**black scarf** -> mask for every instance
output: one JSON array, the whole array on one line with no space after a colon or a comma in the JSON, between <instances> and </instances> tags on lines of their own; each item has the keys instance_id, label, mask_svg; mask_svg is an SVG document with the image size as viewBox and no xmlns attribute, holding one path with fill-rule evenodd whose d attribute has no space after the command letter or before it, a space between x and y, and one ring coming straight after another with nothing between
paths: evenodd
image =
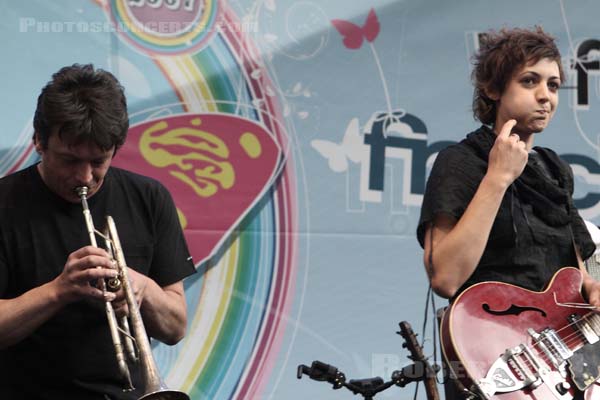
<instances>
[{"instance_id":1,"label":"black scarf","mask_svg":"<svg viewBox=\"0 0 600 400\"><path fill-rule=\"evenodd\" d=\"M533 149L539 154L558 183L547 177L542 168L528 163L520 177L514 181L513 186L520 200L532 206L534 214L548 225L558 227L572 222L572 202L571 195L573 188L572 180L567 169L556 153L548 149L537 147ZM465 138L465 143L474 148L478 156L487 163L490 151L496 140L496 135L490 128L483 126L478 130L471 133Z\"/></svg>"}]
</instances>

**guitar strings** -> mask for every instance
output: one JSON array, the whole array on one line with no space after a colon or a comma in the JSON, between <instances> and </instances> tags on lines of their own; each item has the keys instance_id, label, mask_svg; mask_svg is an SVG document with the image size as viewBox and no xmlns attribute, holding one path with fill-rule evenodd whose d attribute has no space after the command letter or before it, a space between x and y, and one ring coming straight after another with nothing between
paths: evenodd
<instances>
[{"instance_id":1,"label":"guitar strings","mask_svg":"<svg viewBox=\"0 0 600 400\"><path fill-rule=\"evenodd\" d=\"M591 330L600 338L600 315L594 312L589 312L578 319L563 326L554 331L558 337L571 352L575 352L585 345L590 343L585 336L577 324L589 322ZM537 350L537 357L549 365L554 365L551 358L542 347L546 343L543 343L544 338L534 339L529 347ZM558 350L552 346L545 346L546 348L554 358L565 361ZM558 306L562 306L576 308L587 308L579 304L571 303L559 303L556 299L555 293L554 298L555 302ZM560 333L564 331L569 328L574 331L561 338ZM534 370L536 366L530 365Z\"/></svg>"},{"instance_id":2,"label":"guitar strings","mask_svg":"<svg viewBox=\"0 0 600 400\"><path fill-rule=\"evenodd\" d=\"M563 342L570 347L571 344L575 344L577 339L579 339L581 343L576 343L582 347L588 344L594 344L589 342L585 335L577 324L588 322L591 324L590 328L594 333L597 337L600 333L600 324L597 320L600 316L594 312L591 312L583 316L582 316L580 320L572 322L557 331L557 333L572 326L574 333L567 335L563 338ZM579 349L573 350L575 351Z\"/></svg>"},{"instance_id":3,"label":"guitar strings","mask_svg":"<svg viewBox=\"0 0 600 400\"><path fill-rule=\"evenodd\" d=\"M600 327L600 321L597 321L600 316L593 312L583 315L579 320L571 322L556 330L555 331L559 339L573 352L578 350L589 342L576 324L589 321L589 322L597 327ZM539 358L547 364L553 364L551 358L542 347L544 339L543 337L532 342L530 347L537 348ZM553 356L558 359L563 360L563 358L557 350L552 346L545 346L551 354ZM557 334L571 327L574 331L563 337ZM591 326L592 331L599 336L600 332L598 332ZM596 321L591 320L593 317Z\"/></svg>"}]
</instances>

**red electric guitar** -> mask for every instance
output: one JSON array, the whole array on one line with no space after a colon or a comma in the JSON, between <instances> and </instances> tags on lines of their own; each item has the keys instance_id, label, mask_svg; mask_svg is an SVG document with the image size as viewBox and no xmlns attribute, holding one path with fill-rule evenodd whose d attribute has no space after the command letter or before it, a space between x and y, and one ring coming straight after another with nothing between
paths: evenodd
<instances>
[{"instance_id":1,"label":"red electric guitar","mask_svg":"<svg viewBox=\"0 0 600 400\"><path fill-rule=\"evenodd\" d=\"M577 390L583 392L586 400L600 400L600 387L596 381L600 378L600 314L587 309L574 306L586 303L581 294L582 278L579 269L568 267L557 272L544 292L534 292L501 282L487 282L474 285L459 295L445 313L441 325L442 350L451 372L470 393L484 399L507 400L548 400L553 399L572 400Z\"/></svg>"}]
</instances>

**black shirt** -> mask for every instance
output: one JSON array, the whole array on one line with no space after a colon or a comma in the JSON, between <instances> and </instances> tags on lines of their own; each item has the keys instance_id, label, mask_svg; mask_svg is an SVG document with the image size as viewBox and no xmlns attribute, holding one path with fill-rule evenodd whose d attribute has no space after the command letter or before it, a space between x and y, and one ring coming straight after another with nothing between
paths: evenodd
<instances>
[{"instance_id":1,"label":"black shirt","mask_svg":"<svg viewBox=\"0 0 600 400\"><path fill-rule=\"evenodd\" d=\"M26 399L105 399L104 393L110 394L114 399L138 399L137 393L122 393L123 383L119 381L112 342L109 333L103 302L79 301L66 306L21 342L0 351L0 385L3 398ZM83 217L81 204L68 203L48 189L41 178L35 165L0 180L0 298L14 298L57 277L62 271L68 255L75 250L90 244ZM99 191L88 200L95 226L102 230L106 215L111 215L115 221L128 266L150 277L162 286L178 282L195 271L181 229L173 202L167 190L155 180L115 168L110 168Z\"/></svg>"},{"instance_id":2,"label":"black shirt","mask_svg":"<svg viewBox=\"0 0 600 400\"><path fill-rule=\"evenodd\" d=\"M560 159L552 150L536 147L537 155L532 158L521 175L506 191L493 225L483 254L474 272L456 294L476 283L486 281L500 281L539 291L545 287L556 271L565 266L578 266L573 245L573 237L584 260L594 252L595 246L582 220L572 202L573 178L570 166ZM459 219L467 208L487 170L488 155L496 137L491 129L483 126L458 144L450 146L439 153L428 180L417 231L418 239L422 247L426 227L432 222L437 214L443 213ZM546 169L533 161L536 156L541 157Z\"/></svg>"}]
</instances>

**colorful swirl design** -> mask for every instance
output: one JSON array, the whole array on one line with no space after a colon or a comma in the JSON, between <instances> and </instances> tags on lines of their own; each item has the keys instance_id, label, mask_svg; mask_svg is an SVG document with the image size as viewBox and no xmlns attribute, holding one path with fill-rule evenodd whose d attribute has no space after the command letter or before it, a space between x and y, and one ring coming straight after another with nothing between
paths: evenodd
<instances>
[{"instance_id":1,"label":"colorful swirl design","mask_svg":"<svg viewBox=\"0 0 600 400\"><path fill-rule=\"evenodd\" d=\"M162 375L169 386L189 393L192 399L259 399L272 375L275 358L280 355L284 332L289 320L297 272L297 216L295 171L292 161L281 163L281 169L270 189L228 237L211 261L198 266L199 272L185 282L188 311L188 332L186 338L176 346L154 344L154 352ZM285 159L290 153L284 118L273 93L274 87L256 49L240 29L224 29L210 37L194 36L190 45L141 38L121 37L147 52L153 52L157 55L174 54L186 48L182 54L152 58L180 101L176 104L155 104L143 110L130 109L132 125L164 113L168 115L187 113L229 113L252 120L264 127L279 144ZM33 163L38 159L31 142L32 128L29 123L8 151L0 155L0 175L6 175ZM232 9L216 1L208 2L207 26L218 16L224 25L241 26ZM113 0L109 4L94 0L102 11L109 14L121 2ZM204 46L201 51L189 52L190 47L197 49Z\"/></svg>"},{"instance_id":2,"label":"colorful swirl design","mask_svg":"<svg viewBox=\"0 0 600 400\"><path fill-rule=\"evenodd\" d=\"M199 266L199 273L185 282L189 324L187 338L174 348L158 344L154 350L159 366L170 387L179 388L189 393L192 399L246 399L259 397L271 375L275 357L279 353L292 299L296 273L296 229L297 223L295 182L293 166L288 160L267 193L227 239L214 261ZM225 30L213 38L203 50L194 54L157 58L156 62L181 102L173 105L160 105L151 110L132 114L132 125L165 112L168 115L192 112L236 114L260 123L278 142L285 156L289 155L289 144L283 117L274 95L268 91L273 86L252 45L241 31ZM236 16L230 9L222 7L223 23L237 24Z\"/></svg>"}]
</instances>

